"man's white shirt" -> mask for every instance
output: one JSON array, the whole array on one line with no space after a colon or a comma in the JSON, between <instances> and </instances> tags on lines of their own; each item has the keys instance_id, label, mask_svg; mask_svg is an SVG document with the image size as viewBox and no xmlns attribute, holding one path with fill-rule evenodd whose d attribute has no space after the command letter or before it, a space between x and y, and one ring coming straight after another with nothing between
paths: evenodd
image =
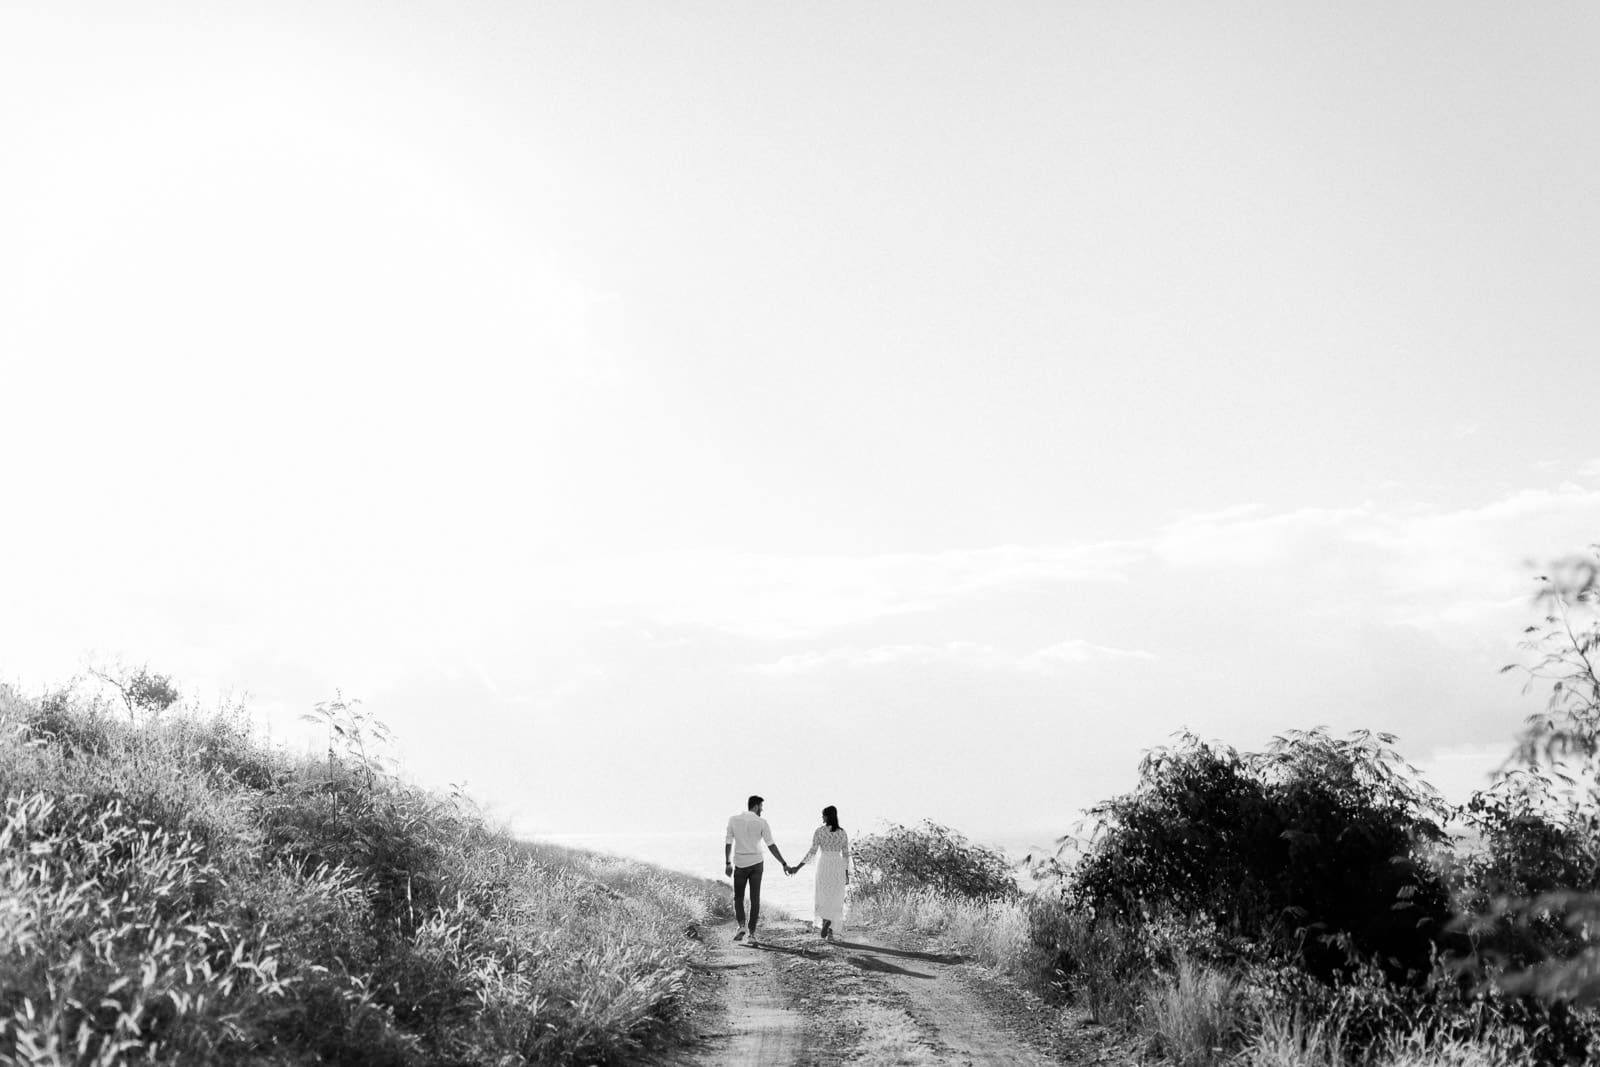
<instances>
[{"instance_id":1,"label":"man's white shirt","mask_svg":"<svg viewBox=\"0 0 1600 1067\"><path fill-rule=\"evenodd\" d=\"M744 811L729 818L725 843L734 845L733 862L736 867L748 867L763 862L762 842L772 846L773 840L769 825L765 819L751 811Z\"/></svg>"}]
</instances>

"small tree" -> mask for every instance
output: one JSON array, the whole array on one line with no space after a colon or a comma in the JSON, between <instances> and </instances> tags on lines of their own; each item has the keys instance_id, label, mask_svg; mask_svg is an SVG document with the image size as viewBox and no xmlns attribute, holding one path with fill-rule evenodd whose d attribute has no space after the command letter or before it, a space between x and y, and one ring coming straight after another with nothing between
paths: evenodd
<instances>
[{"instance_id":1,"label":"small tree","mask_svg":"<svg viewBox=\"0 0 1600 1067\"><path fill-rule=\"evenodd\" d=\"M147 719L159 715L179 700L181 695L169 675L151 672L146 664L134 670L118 665L108 668L90 668L90 674L113 687L118 693L128 712L131 724L137 727L139 714L143 713Z\"/></svg>"},{"instance_id":2,"label":"small tree","mask_svg":"<svg viewBox=\"0 0 1600 1067\"><path fill-rule=\"evenodd\" d=\"M1491 787L1474 795L1465 812L1485 840L1483 852L1469 867L1466 903L1476 911L1471 928L1485 955L1507 970L1498 983L1509 992L1531 993L1550 1003L1600 1004L1600 673L1600 545L1558 562L1540 579L1536 601L1543 613L1539 622L1526 627L1521 647L1529 659L1502 669L1526 675L1525 692L1547 683L1550 691L1544 710L1529 717L1509 766Z\"/></svg>"},{"instance_id":3,"label":"small tree","mask_svg":"<svg viewBox=\"0 0 1600 1067\"><path fill-rule=\"evenodd\" d=\"M1596 660L1600 655L1600 546L1591 546L1589 554L1558 561L1547 575L1540 575L1536 603L1545 611L1540 623L1527 626L1521 646L1532 662L1505 666L1501 672L1522 671L1527 677L1524 694L1543 681L1551 685L1545 711L1530 716L1513 759L1535 769L1543 764L1566 763L1580 775L1572 784L1575 800L1592 810L1600 806L1600 678L1596 672Z\"/></svg>"},{"instance_id":4,"label":"small tree","mask_svg":"<svg viewBox=\"0 0 1600 1067\"><path fill-rule=\"evenodd\" d=\"M342 764L364 777L369 791L374 790L379 779L392 776L388 766L394 760L382 753L382 749L392 744L393 736L387 725L373 713L362 709L360 699L345 699L337 689L335 699L314 704L312 712L301 714L301 720L325 727L328 733L327 753L330 781L337 777L336 768Z\"/></svg>"}]
</instances>

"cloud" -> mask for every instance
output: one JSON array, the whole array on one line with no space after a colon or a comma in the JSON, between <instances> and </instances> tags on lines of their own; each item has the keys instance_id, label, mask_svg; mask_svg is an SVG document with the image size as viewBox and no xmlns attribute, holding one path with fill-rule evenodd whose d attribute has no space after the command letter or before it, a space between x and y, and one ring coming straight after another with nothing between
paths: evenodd
<instances>
[{"instance_id":1,"label":"cloud","mask_svg":"<svg viewBox=\"0 0 1600 1067\"><path fill-rule=\"evenodd\" d=\"M583 619L616 619L677 632L705 631L734 641L809 642L868 627L877 630L863 649L841 639L830 642L847 652L800 652L791 667L830 657L986 662L1005 656L979 654L973 649L1028 647L1064 627L1100 644L1059 645L1055 657L1071 662L1130 644L1129 627L1114 621L1162 602L1202 619L1210 602L1223 623L1252 602L1273 615L1305 616L1356 624L1509 632L1533 591L1531 567L1583 547L1600 534L1600 492L1569 484L1547 489L1524 489L1468 508L1440 509L1421 504L1363 503L1272 512L1257 504L1182 517L1142 538L1056 546L1021 546L856 556L753 553L670 552L591 557L525 574L509 596ZM1072 617L1028 620L1041 603L1076 612ZM970 618L986 612L988 623L1004 617L1003 632L972 626ZM989 645L962 644L972 637Z\"/></svg>"},{"instance_id":2,"label":"cloud","mask_svg":"<svg viewBox=\"0 0 1600 1067\"><path fill-rule=\"evenodd\" d=\"M1293 589L1303 609L1324 615L1348 615L1393 625L1466 626L1496 622L1524 609L1533 590L1534 567L1581 549L1600 536L1600 491L1568 483L1552 488L1518 490L1477 506L1443 510L1421 505L1381 507L1371 502L1341 508L1307 508L1273 514L1254 506L1179 519L1148 541L1152 556L1176 571L1225 573L1245 587L1263 575L1274 575L1276 587Z\"/></svg>"},{"instance_id":3,"label":"cloud","mask_svg":"<svg viewBox=\"0 0 1600 1067\"><path fill-rule=\"evenodd\" d=\"M1305 553L1319 543L1337 538L1375 517L1374 505L1367 503L1350 508L1305 508L1271 515L1258 505L1246 505L1217 512L1186 516L1172 523L1147 543L1153 556L1174 567L1258 567L1286 562Z\"/></svg>"},{"instance_id":4,"label":"cloud","mask_svg":"<svg viewBox=\"0 0 1600 1067\"><path fill-rule=\"evenodd\" d=\"M1391 516L1380 516L1350 532L1354 541L1374 549L1383 567L1375 576L1382 594L1384 619L1392 623L1421 626L1456 626L1492 622L1523 612L1536 589L1535 574L1551 561L1582 549L1600 534L1600 492L1565 483L1554 489L1522 489L1480 506L1443 511L1416 510Z\"/></svg>"},{"instance_id":5,"label":"cloud","mask_svg":"<svg viewBox=\"0 0 1600 1067\"><path fill-rule=\"evenodd\" d=\"M792 654L773 661L748 668L752 673L781 677L835 670L864 670L907 667L952 667L966 671L1047 674L1094 662L1153 660L1153 654L1142 650L1123 650L1076 639L1065 641L1021 654L974 642L956 641L939 644L904 644L859 648L836 648Z\"/></svg>"},{"instance_id":6,"label":"cloud","mask_svg":"<svg viewBox=\"0 0 1600 1067\"><path fill-rule=\"evenodd\" d=\"M1155 659L1154 654L1141 649L1129 650L1095 644L1084 640L1075 639L1062 642L1040 649L1026 657L1026 662L1042 666L1055 665L1066 665L1105 661L1146 661Z\"/></svg>"}]
</instances>

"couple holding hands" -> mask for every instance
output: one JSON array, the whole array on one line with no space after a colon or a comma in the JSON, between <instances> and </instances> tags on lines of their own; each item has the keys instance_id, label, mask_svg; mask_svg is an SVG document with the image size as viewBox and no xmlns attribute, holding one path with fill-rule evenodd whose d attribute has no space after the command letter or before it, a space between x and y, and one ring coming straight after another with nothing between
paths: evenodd
<instances>
[{"instance_id":1,"label":"couple holding hands","mask_svg":"<svg viewBox=\"0 0 1600 1067\"><path fill-rule=\"evenodd\" d=\"M830 939L843 922L845 892L850 880L849 837L839 824L836 808L830 805L822 810L823 825L814 832L810 849L798 864L789 867L774 842L769 825L762 815L764 799L756 794L748 797L747 810L729 818L725 841L725 873L733 877L735 913L739 928L733 940L757 944L756 929L759 916L761 882L764 869L763 843L783 867L785 875L792 875L819 853L815 886L814 913L821 926L821 938ZM748 926L746 922L745 896L747 886L749 897Z\"/></svg>"}]
</instances>

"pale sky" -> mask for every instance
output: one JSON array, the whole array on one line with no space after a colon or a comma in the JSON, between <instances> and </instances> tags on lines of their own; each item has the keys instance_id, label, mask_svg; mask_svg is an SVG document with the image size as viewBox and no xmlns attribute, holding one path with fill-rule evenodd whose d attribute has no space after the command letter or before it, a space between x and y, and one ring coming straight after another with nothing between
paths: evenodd
<instances>
[{"instance_id":1,"label":"pale sky","mask_svg":"<svg viewBox=\"0 0 1600 1067\"><path fill-rule=\"evenodd\" d=\"M1295 726L1389 729L1436 783L1460 794L1500 759L1538 699L1498 673L1531 615L1531 566L1600 540L1600 360L1600 9L1584 4L719 4L319 3L11 4L0 11L0 671L29 692L113 656L174 674L201 703L240 691L276 737L338 687L390 722L412 776L431 784L461 781L524 832L717 829L750 791L802 831L829 802L856 825L931 817L973 833L1069 830L1083 807L1131 785L1139 754L1182 728L1248 747Z\"/></svg>"}]
</instances>

